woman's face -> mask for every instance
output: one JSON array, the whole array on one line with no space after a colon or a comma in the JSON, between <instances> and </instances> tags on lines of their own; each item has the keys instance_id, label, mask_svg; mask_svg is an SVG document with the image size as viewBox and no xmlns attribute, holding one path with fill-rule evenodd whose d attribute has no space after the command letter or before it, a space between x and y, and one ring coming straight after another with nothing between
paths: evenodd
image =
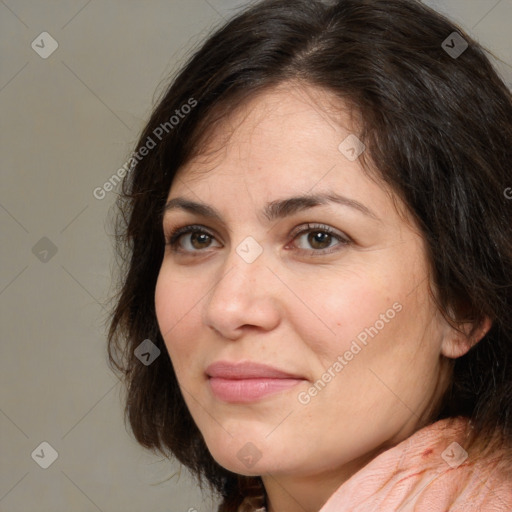
<instances>
[{"instance_id":1,"label":"woman's face","mask_svg":"<svg viewBox=\"0 0 512 512\"><path fill-rule=\"evenodd\" d=\"M281 87L252 100L244 109L236 112L213 135L210 148L223 147L218 151L190 161L178 174L170 190L163 228L167 238L175 228L201 225L202 234L183 230L172 245L167 245L156 287L156 315L186 403L214 458L227 469L245 475L303 475L342 472L343 468L405 438L418 428L447 380L441 357L451 331L429 299L426 250L422 237L396 210L390 192L363 174L353 120L347 111L338 115L338 124L317 105L328 105L329 96L318 89L301 90ZM264 364L275 370L246 366L242 363Z\"/></svg>"}]
</instances>

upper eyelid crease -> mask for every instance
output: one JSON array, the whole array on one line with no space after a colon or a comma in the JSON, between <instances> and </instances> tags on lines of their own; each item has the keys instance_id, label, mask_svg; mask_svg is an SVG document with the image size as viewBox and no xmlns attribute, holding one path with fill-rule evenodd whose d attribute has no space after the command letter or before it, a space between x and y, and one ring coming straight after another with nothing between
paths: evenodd
<instances>
[{"instance_id":1,"label":"upper eyelid crease","mask_svg":"<svg viewBox=\"0 0 512 512\"><path fill-rule=\"evenodd\" d=\"M316 206L334 203L350 207L379 222L382 222L371 210L364 205L356 201L337 194L330 193L328 194L317 194L292 197L287 199L274 201L267 204L262 213L265 218L268 222L287 217L299 212ZM176 209L180 209L208 218L223 222L221 214L212 207L203 203L192 201L182 197L172 198L165 206L163 213Z\"/></svg>"},{"instance_id":2,"label":"upper eyelid crease","mask_svg":"<svg viewBox=\"0 0 512 512\"><path fill-rule=\"evenodd\" d=\"M308 222L307 226L302 226L302 229L293 235L294 239L305 234L316 231L328 233L333 237L338 239L339 243L338 245L349 245L353 242L351 238L345 234L337 233L336 230L331 227L326 225L324 226L320 224L314 225ZM187 225L173 230L173 231L167 244L174 246L177 240L182 236L194 233L194 232L206 234L216 240L216 235L212 235L208 228L200 225ZM318 251L319 254L327 250ZM300 249L304 252L309 250Z\"/></svg>"}]
</instances>

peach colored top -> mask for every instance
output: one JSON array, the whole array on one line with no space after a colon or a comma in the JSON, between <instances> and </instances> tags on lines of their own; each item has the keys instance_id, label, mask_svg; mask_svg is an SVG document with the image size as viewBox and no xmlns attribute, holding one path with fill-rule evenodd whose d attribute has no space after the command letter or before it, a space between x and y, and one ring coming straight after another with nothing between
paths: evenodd
<instances>
[{"instance_id":1,"label":"peach colored top","mask_svg":"<svg viewBox=\"0 0 512 512\"><path fill-rule=\"evenodd\" d=\"M512 512L512 474L510 461L501 453L496 452L481 458L470 456L464 449L464 430L469 420L462 418L442 420L421 429L402 442L379 455L340 486L318 512ZM239 507L239 512L266 512L261 502L253 502L254 498Z\"/></svg>"}]
</instances>

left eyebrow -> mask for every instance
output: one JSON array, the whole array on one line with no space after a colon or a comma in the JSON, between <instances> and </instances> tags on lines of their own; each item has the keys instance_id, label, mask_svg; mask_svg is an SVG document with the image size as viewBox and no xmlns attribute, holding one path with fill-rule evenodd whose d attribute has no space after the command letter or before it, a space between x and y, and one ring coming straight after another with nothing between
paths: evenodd
<instances>
[{"instance_id":1,"label":"left eyebrow","mask_svg":"<svg viewBox=\"0 0 512 512\"><path fill-rule=\"evenodd\" d=\"M353 199L333 193L324 193L320 194L308 194L270 202L263 208L262 214L269 222L290 216L299 212L316 206L334 203L352 208L369 217L376 221L381 222L378 216L365 205ZM192 201L182 197L178 197L172 199L167 202L164 208L164 213L174 209L182 209L195 214L222 222L223 220L221 214L214 208L206 204Z\"/></svg>"}]
</instances>

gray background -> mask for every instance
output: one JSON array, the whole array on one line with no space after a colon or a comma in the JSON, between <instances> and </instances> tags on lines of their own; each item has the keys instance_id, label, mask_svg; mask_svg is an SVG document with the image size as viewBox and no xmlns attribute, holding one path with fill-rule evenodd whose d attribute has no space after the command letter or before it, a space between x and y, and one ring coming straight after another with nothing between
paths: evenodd
<instances>
[{"instance_id":1,"label":"gray background","mask_svg":"<svg viewBox=\"0 0 512 512\"><path fill-rule=\"evenodd\" d=\"M105 333L105 302L110 292L113 255L109 210L115 198L115 190L99 201L91 193L112 176L128 157L158 94L195 45L247 0L190 0L112 1L102 0L32 1L6 0L0 2L2 64L0 79L2 173L0 199L0 223L2 231L0 286L1 325L0 428L2 451L0 458L0 511L185 512L192 508L202 512L213 510L212 502L202 497L186 471L141 449L122 425L121 386L106 364ZM507 83L512 85L512 0L432 0L427 2L454 19L504 61L496 65ZM30 455L45 440L59 453L55 463L43 470ZM59 43L56 51L44 60L30 45L45 30Z\"/></svg>"}]
</instances>

